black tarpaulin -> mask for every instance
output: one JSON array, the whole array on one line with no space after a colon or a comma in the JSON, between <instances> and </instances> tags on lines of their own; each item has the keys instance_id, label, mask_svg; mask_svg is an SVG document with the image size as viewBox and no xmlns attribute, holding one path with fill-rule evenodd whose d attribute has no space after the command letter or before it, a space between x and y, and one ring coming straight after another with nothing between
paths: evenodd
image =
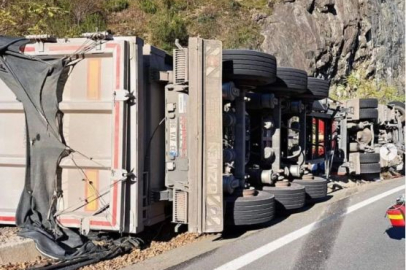
<instances>
[{"instance_id":1,"label":"black tarpaulin","mask_svg":"<svg viewBox=\"0 0 406 270\"><path fill-rule=\"evenodd\" d=\"M21 228L20 235L34 240L39 251L47 256L63 260L61 264L54 267L61 269L72 269L102 260L111 258L129 251L134 244L130 241L116 241L105 247L97 246L87 239L72 230L59 226L55 218L57 200L62 197L61 180L62 170L59 166L61 160L73 151L65 142L63 135L63 114L59 109L59 104L62 100L63 91L72 63L70 58L41 58L25 55L20 52L20 47L29 42L23 38L13 38L0 36L0 78L14 93L17 99L22 102L25 114L26 124L26 167L25 184L16 213L16 223Z\"/></svg>"},{"instance_id":2,"label":"black tarpaulin","mask_svg":"<svg viewBox=\"0 0 406 270\"><path fill-rule=\"evenodd\" d=\"M60 228L56 223L54 217L57 199L62 196L61 183L61 170L59 166L60 160L69 154L63 138L62 129L62 119L63 115L58 106L61 101L63 88L67 77L69 59L51 59L45 60L34 57L23 55L19 50L21 46L27 43L26 39L18 38L0 37L0 77L13 92L18 100L22 102L25 114L27 135L26 142L26 170L25 185L19 203L16 215L16 224L22 228L20 235L34 239L41 251L53 257L62 258L75 251L77 247L83 245L81 238L69 230Z\"/></svg>"}]
</instances>

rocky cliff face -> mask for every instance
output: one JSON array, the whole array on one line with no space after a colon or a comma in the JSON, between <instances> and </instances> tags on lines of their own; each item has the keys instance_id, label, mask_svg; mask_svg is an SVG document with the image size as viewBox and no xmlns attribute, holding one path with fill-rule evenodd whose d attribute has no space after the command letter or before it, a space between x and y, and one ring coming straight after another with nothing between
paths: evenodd
<instances>
[{"instance_id":1,"label":"rocky cliff face","mask_svg":"<svg viewBox=\"0 0 406 270\"><path fill-rule=\"evenodd\" d=\"M254 18L261 26L265 39L262 45L263 50L276 56L280 66L291 66L307 70L309 75L332 79L333 83L340 83L353 69L362 68L371 76L385 80L403 89L404 85L405 43L404 0L281 0L273 6L274 10L271 16L267 17L257 13Z\"/></svg>"}]
</instances>

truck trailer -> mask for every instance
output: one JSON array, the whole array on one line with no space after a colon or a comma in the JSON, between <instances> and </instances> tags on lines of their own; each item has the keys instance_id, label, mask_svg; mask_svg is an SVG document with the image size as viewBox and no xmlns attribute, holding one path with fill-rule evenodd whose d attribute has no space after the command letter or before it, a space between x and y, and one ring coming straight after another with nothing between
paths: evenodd
<instances>
[{"instance_id":1,"label":"truck trailer","mask_svg":"<svg viewBox=\"0 0 406 270\"><path fill-rule=\"evenodd\" d=\"M206 233L222 232L228 226L267 224L277 213L301 208L308 201L317 201L327 197L328 176L335 151L341 159L341 170L362 174L364 157L374 155L373 168L380 172L380 161L373 144L374 121L360 121L378 118L377 101L349 100L345 106L333 107L328 97L330 81L319 78L309 77L305 71L288 67L279 67L274 55L250 50L224 50L220 41L189 37L188 47L177 46L170 55L136 37L114 37L107 33L86 33L83 38L56 39L46 35L32 36L27 39L2 39L3 51L0 64L4 71L0 76L0 176L3 186L0 190L0 223L22 225L35 219L39 227L77 228L83 236L92 231L112 231L135 234L170 217L175 224L187 226L189 232ZM380 129L396 127L396 139L404 129L404 122L381 121ZM373 105L374 117L364 117L357 110L366 104ZM387 105L398 116L401 110L398 105ZM56 157L51 155L53 142L58 150ZM24 71L29 65L34 70L30 75ZM353 153L355 148L362 148L365 153ZM36 82L42 75L45 79L40 83ZM333 126L339 121L338 130Z\"/></svg>"}]
</instances>

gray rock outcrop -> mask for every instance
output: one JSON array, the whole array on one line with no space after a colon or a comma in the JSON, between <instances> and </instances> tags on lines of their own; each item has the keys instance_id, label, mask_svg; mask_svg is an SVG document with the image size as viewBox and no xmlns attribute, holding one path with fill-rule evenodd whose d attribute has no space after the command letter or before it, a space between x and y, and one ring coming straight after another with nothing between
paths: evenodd
<instances>
[{"instance_id":1,"label":"gray rock outcrop","mask_svg":"<svg viewBox=\"0 0 406 270\"><path fill-rule=\"evenodd\" d=\"M305 69L309 75L332 79L333 83L340 83L354 69L361 68L365 70L369 76L386 80L400 89L404 88L405 43L404 0L282 0L273 5L273 11L271 16L258 20L265 38L261 47L263 51L273 54L277 57L280 66L288 66Z\"/></svg>"}]
</instances>

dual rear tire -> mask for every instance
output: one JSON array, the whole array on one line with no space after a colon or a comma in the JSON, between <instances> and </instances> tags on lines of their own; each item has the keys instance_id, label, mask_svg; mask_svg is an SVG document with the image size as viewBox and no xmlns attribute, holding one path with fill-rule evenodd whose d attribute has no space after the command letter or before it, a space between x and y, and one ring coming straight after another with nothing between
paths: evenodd
<instances>
[{"instance_id":1,"label":"dual rear tire","mask_svg":"<svg viewBox=\"0 0 406 270\"><path fill-rule=\"evenodd\" d=\"M257 195L250 197L244 197L236 195L230 196L225 197L225 217L226 215L225 223L228 225L240 226L249 225L253 225L265 223L270 221L274 218L275 214L275 196L266 192L261 191L257 191Z\"/></svg>"},{"instance_id":2,"label":"dual rear tire","mask_svg":"<svg viewBox=\"0 0 406 270\"><path fill-rule=\"evenodd\" d=\"M325 178L319 177L314 177L314 179L308 180L301 180L303 179L297 180L295 180L292 182L301 185L305 187L306 197L309 200L317 200L325 198L327 195L327 181Z\"/></svg>"},{"instance_id":3,"label":"dual rear tire","mask_svg":"<svg viewBox=\"0 0 406 270\"><path fill-rule=\"evenodd\" d=\"M306 71L298 69L285 67L277 67L277 62L275 56L262 52L247 50L223 50L223 75L224 81L233 81L237 87L250 88L254 91L269 93L273 93L280 96L286 96L302 94L301 98L316 100L328 97L330 82L326 80L316 78L308 77Z\"/></svg>"},{"instance_id":4,"label":"dual rear tire","mask_svg":"<svg viewBox=\"0 0 406 270\"><path fill-rule=\"evenodd\" d=\"M378 117L378 100L373 98L367 98L363 99L360 99L359 102L360 111L359 112L359 119L362 120L373 120L375 121Z\"/></svg>"},{"instance_id":5,"label":"dual rear tire","mask_svg":"<svg viewBox=\"0 0 406 270\"><path fill-rule=\"evenodd\" d=\"M248 50L223 50L223 77L225 81L232 81L239 87L255 87L272 83L276 81L277 64L276 59L273 55L261 52Z\"/></svg>"},{"instance_id":6,"label":"dual rear tire","mask_svg":"<svg viewBox=\"0 0 406 270\"><path fill-rule=\"evenodd\" d=\"M277 210L281 211L286 210L292 210L302 208L305 204L305 199L306 195L304 186L295 183L291 183L291 185L286 187L278 187L264 186L263 191L267 192L275 196L276 206Z\"/></svg>"},{"instance_id":7,"label":"dual rear tire","mask_svg":"<svg viewBox=\"0 0 406 270\"><path fill-rule=\"evenodd\" d=\"M380 159L380 154L378 153L361 153L360 156L360 173L363 174L370 174L379 173L381 172Z\"/></svg>"}]
</instances>

